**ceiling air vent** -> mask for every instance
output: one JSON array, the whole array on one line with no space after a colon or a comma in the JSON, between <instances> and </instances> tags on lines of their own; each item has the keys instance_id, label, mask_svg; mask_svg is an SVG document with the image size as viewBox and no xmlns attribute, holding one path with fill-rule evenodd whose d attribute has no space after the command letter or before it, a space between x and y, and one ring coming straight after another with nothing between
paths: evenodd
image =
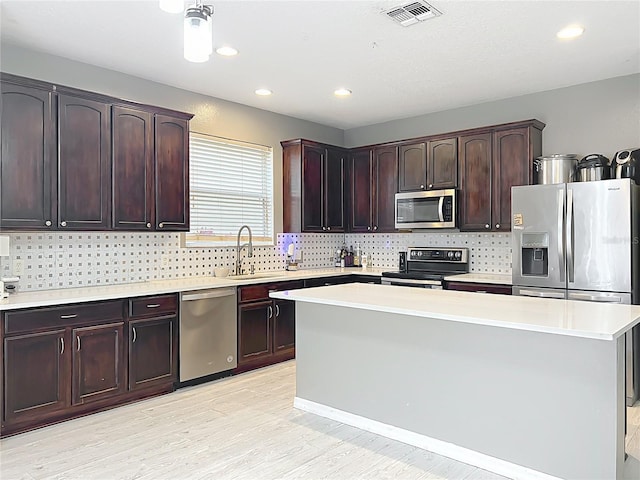
<instances>
[{"instance_id":1,"label":"ceiling air vent","mask_svg":"<svg viewBox=\"0 0 640 480\"><path fill-rule=\"evenodd\" d=\"M442 13L424 1L418 1L400 5L388 10L381 12L390 18L403 26L408 26L442 15Z\"/></svg>"}]
</instances>

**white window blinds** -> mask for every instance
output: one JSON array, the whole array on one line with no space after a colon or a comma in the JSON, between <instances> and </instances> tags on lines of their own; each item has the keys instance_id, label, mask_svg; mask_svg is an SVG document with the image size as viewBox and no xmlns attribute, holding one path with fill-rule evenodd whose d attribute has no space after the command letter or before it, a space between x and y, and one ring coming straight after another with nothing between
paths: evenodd
<instances>
[{"instance_id":1,"label":"white window blinds","mask_svg":"<svg viewBox=\"0 0 640 480\"><path fill-rule=\"evenodd\" d=\"M191 132L190 139L190 232L187 236L187 243L201 242L227 244L235 244L237 232L242 225L249 225L252 231L254 243L273 243L273 166L272 151L270 147L247 143Z\"/></svg>"}]
</instances>

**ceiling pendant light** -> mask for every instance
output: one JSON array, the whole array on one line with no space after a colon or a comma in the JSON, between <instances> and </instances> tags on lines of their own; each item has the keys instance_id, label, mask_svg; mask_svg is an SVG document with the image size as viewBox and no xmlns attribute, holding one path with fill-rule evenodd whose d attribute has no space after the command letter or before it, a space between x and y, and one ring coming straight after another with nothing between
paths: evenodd
<instances>
[{"instance_id":1,"label":"ceiling pendant light","mask_svg":"<svg viewBox=\"0 0 640 480\"><path fill-rule=\"evenodd\" d=\"M164 11L170 13L182 13L184 9L184 0L159 0L159 7Z\"/></svg>"},{"instance_id":2,"label":"ceiling pendant light","mask_svg":"<svg viewBox=\"0 0 640 480\"><path fill-rule=\"evenodd\" d=\"M186 60L198 63L206 62L209 58L213 51L212 30L212 22L213 6L204 5L199 1L194 5L190 6L185 12L184 25L184 56Z\"/></svg>"}]
</instances>

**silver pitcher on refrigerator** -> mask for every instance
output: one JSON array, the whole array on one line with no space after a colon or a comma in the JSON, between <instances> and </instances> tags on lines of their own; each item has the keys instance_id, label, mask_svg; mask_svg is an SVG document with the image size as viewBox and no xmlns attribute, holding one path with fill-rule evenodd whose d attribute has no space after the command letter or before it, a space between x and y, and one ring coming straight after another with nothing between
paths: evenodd
<instances>
[{"instance_id":1,"label":"silver pitcher on refrigerator","mask_svg":"<svg viewBox=\"0 0 640 480\"><path fill-rule=\"evenodd\" d=\"M522 186L512 187L512 278L514 295L629 304L640 304L640 251L638 228L640 209L640 188L629 179L614 179L594 182ZM635 328L626 335L627 405L637 401L640 381L640 334L640 328Z\"/></svg>"}]
</instances>

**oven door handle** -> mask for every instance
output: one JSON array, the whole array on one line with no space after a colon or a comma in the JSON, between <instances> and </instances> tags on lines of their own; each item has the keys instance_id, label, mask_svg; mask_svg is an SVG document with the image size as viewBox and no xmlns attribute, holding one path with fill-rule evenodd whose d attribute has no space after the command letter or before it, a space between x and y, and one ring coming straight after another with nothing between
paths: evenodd
<instances>
[{"instance_id":1,"label":"oven door handle","mask_svg":"<svg viewBox=\"0 0 640 480\"><path fill-rule=\"evenodd\" d=\"M442 282L437 280L426 280L406 279L382 277L382 283L388 285L410 285L421 286L425 285L434 286L441 286Z\"/></svg>"},{"instance_id":2,"label":"oven door handle","mask_svg":"<svg viewBox=\"0 0 640 480\"><path fill-rule=\"evenodd\" d=\"M444 196L442 196L439 198L438 205L438 210L439 220L440 222L444 222L443 206L444 204Z\"/></svg>"}]
</instances>

